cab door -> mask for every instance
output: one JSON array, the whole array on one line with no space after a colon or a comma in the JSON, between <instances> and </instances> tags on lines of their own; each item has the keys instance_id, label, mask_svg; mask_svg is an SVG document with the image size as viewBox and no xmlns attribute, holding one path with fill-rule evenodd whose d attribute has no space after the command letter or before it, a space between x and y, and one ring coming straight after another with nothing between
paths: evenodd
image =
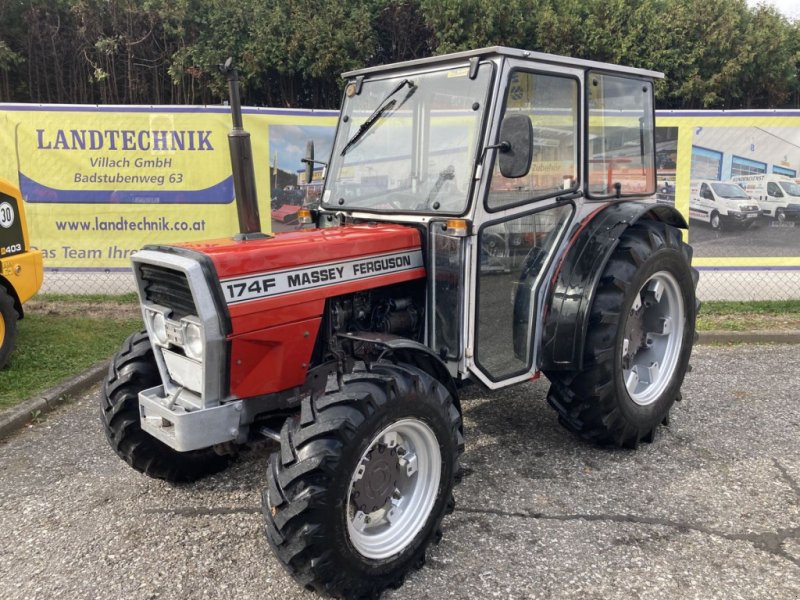
<instances>
[{"instance_id":1,"label":"cab door","mask_svg":"<svg viewBox=\"0 0 800 600\"><path fill-rule=\"evenodd\" d=\"M499 144L501 124L507 117L523 115L531 121L533 133L531 146L532 158L528 171L520 176L508 177L501 172L498 150L490 150L483 164L484 175L479 192L480 200L475 216L475 231L472 241L469 316L469 330L466 355L468 369L490 388L497 388L530 378L535 369L546 275L575 211L573 201L579 189L581 92L583 72L551 69L544 65L533 68L523 62L509 61L504 71L502 108L498 113L491 144Z\"/></svg>"}]
</instances>

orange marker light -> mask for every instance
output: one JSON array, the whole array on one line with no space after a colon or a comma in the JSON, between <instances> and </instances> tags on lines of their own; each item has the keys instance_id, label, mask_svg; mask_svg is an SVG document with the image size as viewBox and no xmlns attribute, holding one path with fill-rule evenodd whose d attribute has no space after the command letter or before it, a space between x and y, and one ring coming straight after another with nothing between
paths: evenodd
<instances>
[{"instance_id":1,"label":"orange marker light","mask_svg":"<svg viewBox=\"0 0 800 600\"><path fill-rule=\"evenodd\" d=\"M311 213L309 209L302 208L297 211L297 217L298 223L303 224L311 224L312 222Z\"/></svg>"},{"instance_id":2,"label":"orange marker light","mask_svg":"<svg viewBox=\"0 0 800 600\"><path fill-rule=\"evenodd\" d=\"M465 237L468 232L468 224L466 220L460 219L450 219L447 222L446 234L458 237Z\"/></svg>"}]
</instances>

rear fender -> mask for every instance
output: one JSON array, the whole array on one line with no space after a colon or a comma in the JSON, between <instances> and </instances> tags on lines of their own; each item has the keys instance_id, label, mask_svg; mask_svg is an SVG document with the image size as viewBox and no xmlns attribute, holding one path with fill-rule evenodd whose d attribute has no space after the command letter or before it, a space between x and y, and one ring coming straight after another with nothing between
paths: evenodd
<instances>
[{"instance_id":1,"label":"rear fender","mask_svg":"<svg viewBox=\"0 0 800 600\"><path fill-rule=\"evenodd\" d=\"M629 227L641 219L653 219L681 229L688 229L687 220L674 208L667 205L632 202L623 202L610 205L589 216L572 236L565 254L554 276L548 301L542 340L541 371L564 370L581 370L583 366L584 346L588 328L590 311L602 273L623 232Z\"/></svg>"}]
</instances>

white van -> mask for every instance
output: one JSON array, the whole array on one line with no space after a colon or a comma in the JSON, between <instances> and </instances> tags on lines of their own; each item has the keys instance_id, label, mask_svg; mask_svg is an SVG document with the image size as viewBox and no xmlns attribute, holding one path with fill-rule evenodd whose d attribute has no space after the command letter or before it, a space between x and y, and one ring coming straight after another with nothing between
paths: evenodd
<instances>
[{"instance_id":1,"label":"white van","mask_svg":"<svg viewBox=\"0 0 800 600\"><path fill-rule=\"evenodd\" d=\"M742 187L735 183L709 180L692 181L690 200L690 219L702 221L710 224L715 230L736 225L744 227L752 227L758 220L760 209L759 205L749 197Z\"/></svg>"},{"instance_id":2,"label":"white van","mask_svg":"<svg viewBox=\"0 0 800 600\"><path fill-rule=\"evenodd\" d=\"M796 219L800 217L800 184L795 180L789 177L775 174L754 175L734 177L733 180L741 186L750 197L757 201L763 215L783 222L788 218Z\"/></svg>"}]
</instances>

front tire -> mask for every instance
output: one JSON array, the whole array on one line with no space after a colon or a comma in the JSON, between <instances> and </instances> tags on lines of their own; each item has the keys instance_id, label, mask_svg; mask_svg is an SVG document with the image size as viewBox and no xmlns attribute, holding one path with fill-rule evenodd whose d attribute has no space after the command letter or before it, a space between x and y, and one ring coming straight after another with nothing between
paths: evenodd
<instances>
[{"instance_id":1,"label":"front tire","mask_svg":"<svg viewBox=\"0 0 800 600\"><path fill-rule=\"evenodd\" d=\"M224 469L229 464L229 457L220 455L211 448L186 452L178 452L141 429L138 398L140 391L159 385L161 381L151 344L146 332L139 332L126 339L120 352L115 355L110 366L101 397L102 421L107 438L114 451L134 469L151 477L177 483L191 482Z\"/></svg>"},{"instance_id":2,"label":"front tire","mask_svg":"<svg viewBox=\"0 0 800 600\"><path fill-rule=\"evenodd\" d=\"M17 324L19 317L14 305L14 301L1 284L0 286L0 370L6 365L15 346L17 330Z\"/></svg>"},{"instance_id":3,"label":"front tire","mask_svg":"<svg viewBox=\"0 0 800 600\"><path fill-rule=\"evenodd\" d=\"M723 227L721 217L718 212L714 211L711 215L710 220L710 225L713 230L717 231L721 231Z\"/></svg>"},{"instance_id":4,"label":"front tire","mask_svg":"<svg viewBox=\"0 0 800 600\"><path fill-rule=\"evenodd\" d=\"M447 388L427 373L410 365L380 361L345 378L341 390L303 401L299 419L288 419L281 432L281 451L270 458L267 488L261 497L267 538L277 558L295 579L308 589L346 598L377 597L387 587L399 587L410 570L422 565L428 545L439 538L442 519L453 506L452 494L459 455L463 452L461 417Z\"/></svg>"},{"instance_id":5,"label":"front tire","mask_svg":"<svg viewBox=\"0 0 800 600\"><path fill-rule=\"evenodd\" d=\"M583 439L599 444L635 448L640 441L652 441L658 425L667 420L670 408L680 396L680 389L686 372L694 339L697 304L694 291L698 273L690 267L691 248L681 240L681 233L673 227L653 221L639 221L624 232L604 271L592 307L585 348L583 370L568 372L557 371L545 373L552 382L547 400L558 413L560 423Z\"/></svg>"}]
</instances>

